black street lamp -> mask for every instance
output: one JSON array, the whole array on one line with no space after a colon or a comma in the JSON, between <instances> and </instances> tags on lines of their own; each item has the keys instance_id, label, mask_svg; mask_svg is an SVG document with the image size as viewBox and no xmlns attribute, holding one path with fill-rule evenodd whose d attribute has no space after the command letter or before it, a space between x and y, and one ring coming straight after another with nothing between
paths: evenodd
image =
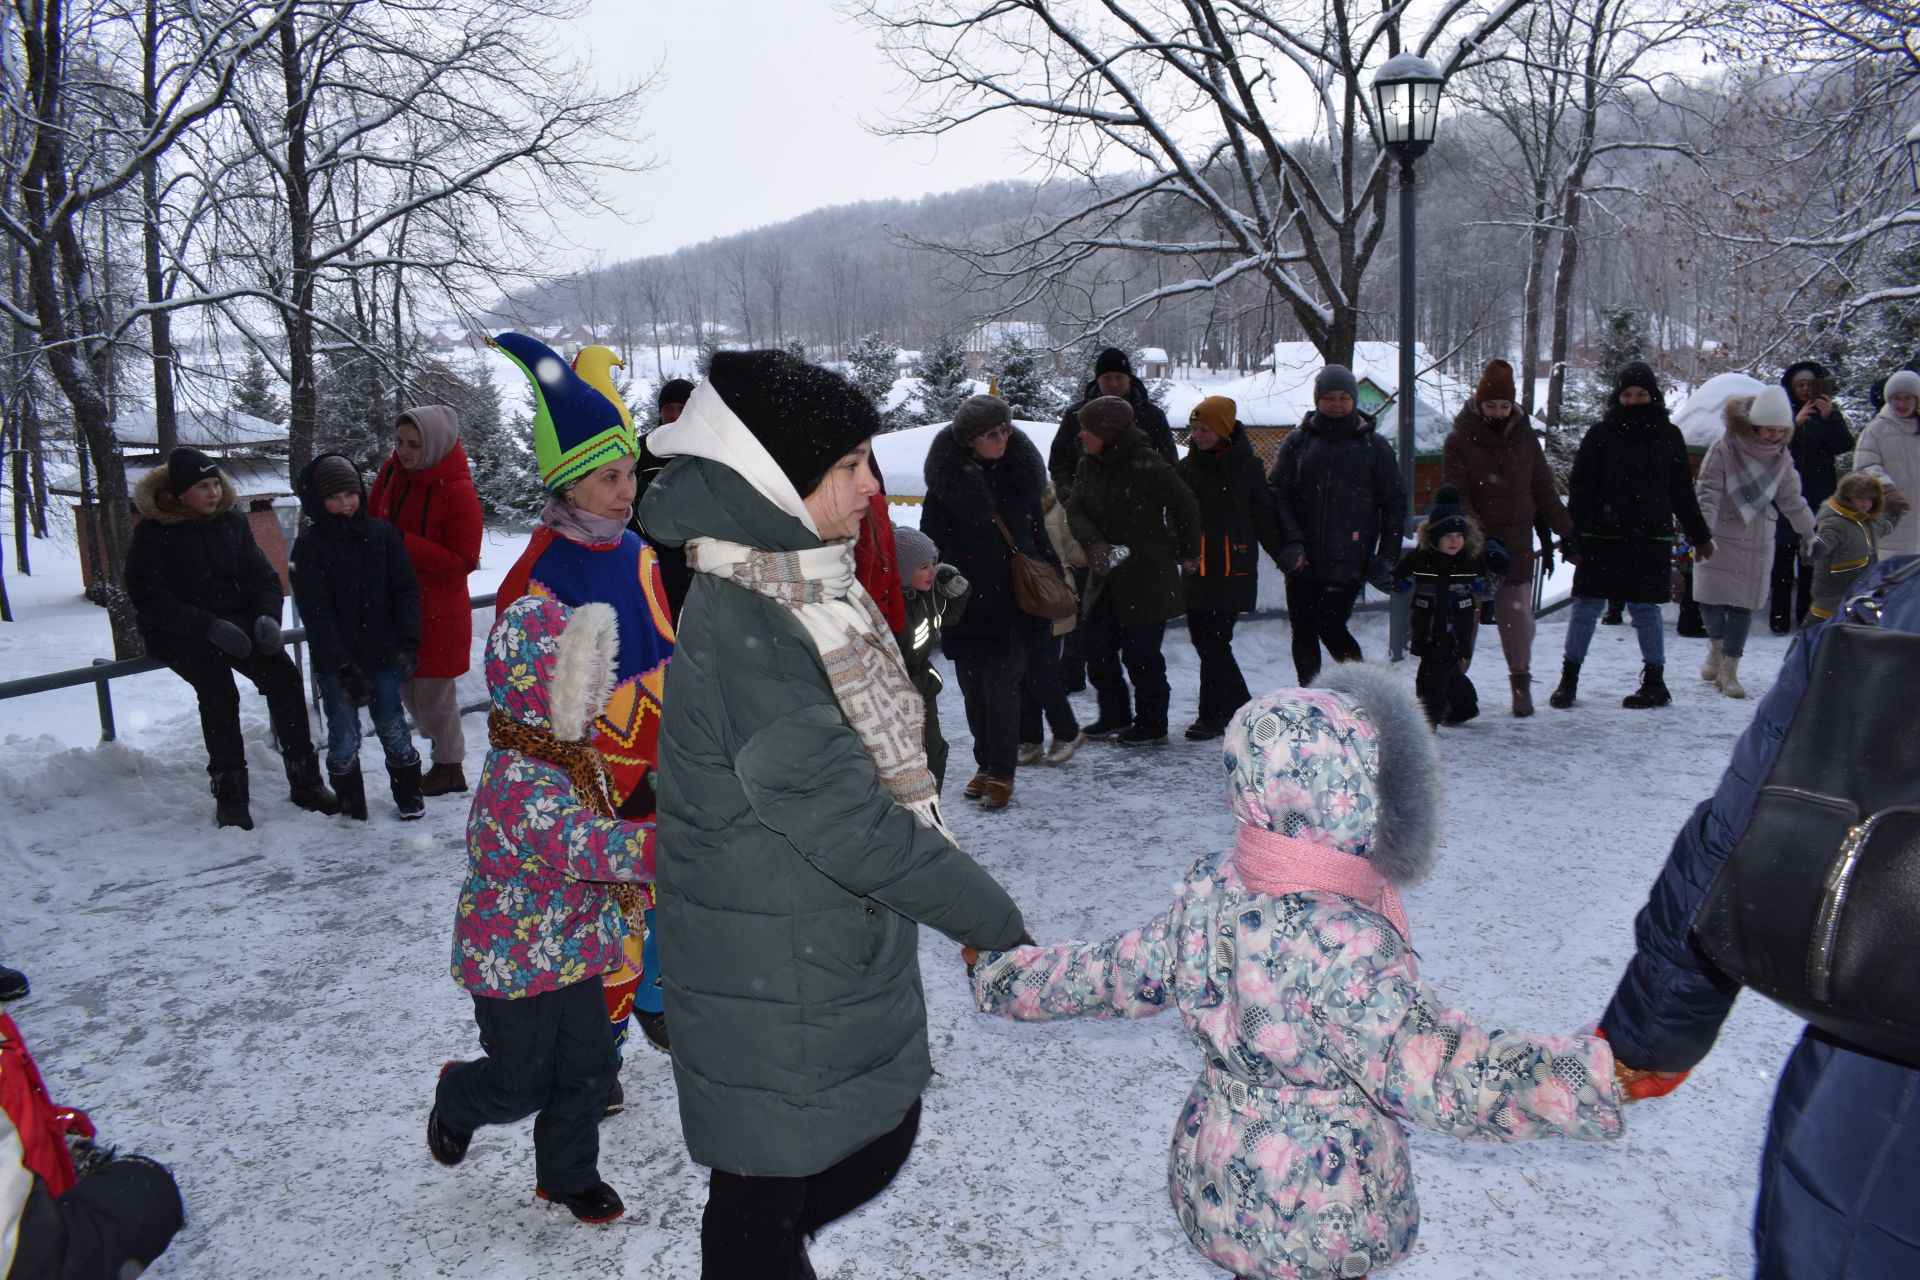
<instances>
[{"instance_id":1,"label":"black street lamp","mask_svg":"<svg viewBox=\"0 0 1920 1280\"><path fill-rule=\"evenodd\" d=\"M1907 133L1906 144L1912 175L1915 193L1920 195L1920 123L1916 123Z\"/></svg>"},{"instance_id":2,"label":"black street lamp","mask_svg":"<svg viewBox=\"0 0 1920 1280\"><path fill-rule=\"evenodd\" d=\"M1415 374L1414 345L1416 278L1416 211L1415 160L1433 144L1444 77L1435 64L1413 53L1401 53L1389 59L1376 74L1373 89L1383 144L1400 159L1400 331L1397 400L1399 413L1397 454L1402 482L1409 505L1408 519L1410 528L1414 505ZM1411 599L1403 595L1394 597L1390 618L1390 650L1395 662L1404 657L1410 637Z\"/></svg>"}]
</instances>

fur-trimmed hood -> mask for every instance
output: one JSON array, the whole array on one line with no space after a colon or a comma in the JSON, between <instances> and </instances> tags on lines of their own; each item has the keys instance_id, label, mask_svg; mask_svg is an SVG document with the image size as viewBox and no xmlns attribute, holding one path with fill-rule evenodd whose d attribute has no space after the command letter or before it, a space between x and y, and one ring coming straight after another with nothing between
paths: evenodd
<instances>
[{"instance_id":1,"label":"fur-trimmed hood","mask_svg":"<svg viewBox=\"0 0 1920 1280\"><path fill-rule=\"evenodd\" d=\"M1758 435L1759 428L1753 423L1750 412L1756 397L1750 394L1731 397L1723 406L1722 417L1727 434L1746 443L1757 446L1763 443ZM1790 425L1786 428L1787 434L1778 444L1784 452L1794 439L1795 428Z\"/></svg>"},{"instance_id":2,"label":"fur-trimmed hood","mask_svg":"<svg viewBox=\"0 0 1920 1280\"><path fill-rule=\"evenodd\" d=\"M1887 511L1886 491L1884 486L1875 476L1860 472L1851 472L1841 478L1833 495L1827 501L1826 506L1839 515L1858 524L1867 525L1881 518ZM1869 497L1871 506L1864 513L1856 510L1848 503L1849 499L1863 494Z\"/></svg>"},{"instance_id":3,"label":"fur-trimmed hood","mask_svg":"<svg viewBox=\"0 0 1920 1280\"><path fill-rule=\"evenodd\" d=\"M618 649L617 616L609 604L591 603L570 607L547 597L525 596L505 609L489 635L485 673L492 705L515 722L550 731L562 742L584 742L613 689Z\"/></svg>"},{"instance_id":4,"label":"fur-trimmed hood","mask_svg":"<svg viewBox=\"0 0 1920 1280\"><path fill-rule=\"evenodd\" d=\"M165 524L179 524L216 518L234 508L238 501L237 489L225 471L216 472L222 487L221 502L212 515L204 517L184 506L169 490L169 468L163 464L145 473L136 484L132 496L133 505L142 518Z\"/></svg>"},{"instance_id":5,"label":"fur-trimmed hood","mask_svg":"<svg viewBox=\"0 0 1920 1280\"><path fill-rule=\"evenodd\" d=\"M996 511L993 487L989 485L988 469L948 431L938 432L927 452L923 473L928 497L937 499L951 510L958 519L973 525L991 525ZM1010 482L1013 490L1005 496L1012 502L1038 501L1047 489L1046 463L1035 445L1019 427L1013 427L1009 435L1007 452L993 467L994 479L1004 486Z\"/></svg>"},{"instance_id":6,"label":"fur-trimmed hood","mask_svg":"<svg viewBox=\"0 0 1920 1280\"><path fill-rule=\"evenodd\" d=\"M1466 540L1463 554L1472 557L1477 557L1484 553L1486 544L1486 535L1478 522L1471 517L1466 517ZM1422 548L1438 551L1437 547L1429 532L1429 520L1422 520L1416 531L1416 542Z\"/></svg>"}]
</instances>

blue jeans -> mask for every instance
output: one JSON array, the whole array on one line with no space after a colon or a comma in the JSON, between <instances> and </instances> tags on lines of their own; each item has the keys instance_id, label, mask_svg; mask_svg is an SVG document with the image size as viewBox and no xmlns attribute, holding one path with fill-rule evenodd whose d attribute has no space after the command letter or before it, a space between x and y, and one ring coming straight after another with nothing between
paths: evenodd
<instances>
[{"instance_id":1,"label":"blue jeans","mask_svg":"<svg viewBox=\"0 0 1920 1280\"><path fill-rule=\"evenodd\" d=\"M1577 664L1584 661L1600 618L1607 605L1605 598L1575 596L1572 602L1565 649L1565 659ZM1626 606L1639 640L1643 662L1664 665L1664 625L1661 607L1653 603L1630 602Z\"/></svg>"},{"instance_id":2,"label":"blue jeans","mask_svg":"<svg viewBox=\"0 0 1920 1280\"><path fill-rule=\"evenodd\" d=\"M390 768L407 768L419 762L401 700L398 669L389 667L366 672L371 694L368 708ZM361 737L359 710L352 705L335 673L321 670L316 677L327 727L327 765L330 773L342 775L357 764Z\"/></svg>"}]
</instances>

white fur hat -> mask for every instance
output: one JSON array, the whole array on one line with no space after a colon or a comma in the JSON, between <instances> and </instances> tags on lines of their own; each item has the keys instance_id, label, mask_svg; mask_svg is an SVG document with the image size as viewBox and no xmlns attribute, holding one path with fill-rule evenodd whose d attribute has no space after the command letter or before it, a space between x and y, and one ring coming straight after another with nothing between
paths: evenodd
<instances>
[{"instance_id":1,"label":"white fur hat","mask_svg":"<svg viewBox=\"0 0 1920 1280\"><path fill-rule=\"evenodd\" d=\"M1785 388L1774 385L1765 388L1755 396L1748 410L1748 419L1755 428L1775 427L1792 430L1793 424L1793 411Z\"/></svg>"}]
</instances>

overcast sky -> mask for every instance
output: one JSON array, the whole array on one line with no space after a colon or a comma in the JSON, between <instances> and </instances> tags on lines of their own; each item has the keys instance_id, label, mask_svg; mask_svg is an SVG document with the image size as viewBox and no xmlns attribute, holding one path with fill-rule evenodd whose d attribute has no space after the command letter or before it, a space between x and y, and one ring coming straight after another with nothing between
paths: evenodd
<instances>
[{"instance_id":1,"label":"overcast sky","mask_svg":"<svg viewBox=\"0 0 1920 1280\"><path fill-rule=\"evenodd\" d=\"M639 127L651 137L634 151L656 155L660 166L648 174L615 177L609 188L631 219L560 217L564 231L583 246L577 255L584 263L597 251L608 264L787 219L823 205L953 190L1021 172L998 123L982 123L945 140L886 140L863 127L885 119L901 100L902 75L876 49L875 35L838 14L829 0L595 0L575 39L603 82L614 83L664 64L660 87L646 102Z\"/></svg>"}]
</instances>

